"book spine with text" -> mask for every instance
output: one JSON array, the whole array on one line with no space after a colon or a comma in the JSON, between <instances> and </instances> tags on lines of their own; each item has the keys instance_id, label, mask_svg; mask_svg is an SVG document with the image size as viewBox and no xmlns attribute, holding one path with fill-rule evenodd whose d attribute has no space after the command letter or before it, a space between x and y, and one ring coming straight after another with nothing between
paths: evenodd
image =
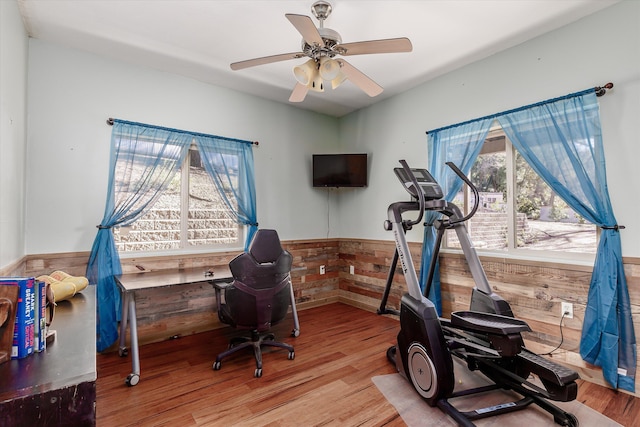
<instances>
[{"instance_id":1,"label":"book spine with text","mask_svg":"<svg viewBox=\"0 0 640 427\"><path fill-rule=\"evenodd\" d=\"M46 305L47 301L46 296L46 283L41 281L36 280L35 284L36 294L35 321L35 352L43 352L46 348Z\"/></svg>"}]
</instances>

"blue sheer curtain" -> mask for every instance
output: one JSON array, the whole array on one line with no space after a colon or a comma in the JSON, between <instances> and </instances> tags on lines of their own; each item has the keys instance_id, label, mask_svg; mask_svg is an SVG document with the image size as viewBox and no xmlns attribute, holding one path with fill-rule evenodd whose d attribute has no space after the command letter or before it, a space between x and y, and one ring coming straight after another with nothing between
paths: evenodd
<instances>
[{"instance_id":1,"label":"blue sheer curtain","mask_svg":"<svg viewBox=\"0 0 640 427\"><path fill-rule=\"evenodd\" d=\"M181 165L187 153L192 137L186 134L119 121L114 121L112 133L109 181L105 211L91 251L86 274L90 282L97 285L97 350L102 351L111 346L118 338L117 322L120 316L120 294L113 276L122 273L119 255L115 246L112 227L130 224L143 214L148 207L152 205L166 187Z\"/></svg>"},{"instance_id":2,"label":"blue sheer curtain","mask_svg":"<svg viewBox=\"0 0 640 427\"><path fill-rule=\"evenodd\" d=\"M122 273L120 260L111 228L131 224L148 210L166 188L182 164L194 138L197 143L208 172L212 177L223 199L233 210L239 222L250 226L245 245L250 242L257 226L252 142L118 120L114 120L111 142L109 182L105 212L94 241L87 268L87 276L92 284L97 284L97 309L98 313L97 350L102 351L111 346L118 338L117 322L120 318L121 305L120 296L114 277ZM233 205L227 192L229 188L237 203L237 210Z\"/></svg>"},{"instance_id":3,"label":"blue sheer curtain","mask_svg":"<svg viewBox=\"0 0 640 427\"><path fill-rule=\"evenodd\" d=\"M631 391L635 391L636 345L627 284L624 271L619 230L609 198L606 179L606 172L598 105L595 90L589 90L513 111L497 117L506 134L518 151L538 174L564 201L589 222L596 224L602 229L591 280L582 332L580 354L585 361L602 367L605 379L614 387Z\"/></svg>"},{"instance_id":4,"label":"blue sheer curtain","mask_svg":"<svg viewBox=\"0 0 640 427\"><path fill-rule=\"evenodd\" d=\"M195 138L205 169L212 178L218 190L226 204L232 212L238 222L248 227L245 244L246 251L258 227L257 219L256 198L253 155L251 143L240 144L236 141L200 135Z\"/></svg>"},{"instance_id":5,"label":"blue sheer curtain","mask_svg":"<svg viewBox=\"0 0 640 427\"><path fill-rule=\"evenodd\" d=\"M464 182L444 163L450 161L460 168L463 173L468 174L481 149L494 118L487 118L431 131L428 134L428 147L429 171L440 185L447 201L452 201ZM425 226L421 261L420 280L421 290L425 290L428 271L436 240L436 231L432 224L439 216L437 212L427 211L425 215ZM440 292L439 263L437 262L428 298L433 302L439 315L443 313Z\"/></svg>"}]
</instances>

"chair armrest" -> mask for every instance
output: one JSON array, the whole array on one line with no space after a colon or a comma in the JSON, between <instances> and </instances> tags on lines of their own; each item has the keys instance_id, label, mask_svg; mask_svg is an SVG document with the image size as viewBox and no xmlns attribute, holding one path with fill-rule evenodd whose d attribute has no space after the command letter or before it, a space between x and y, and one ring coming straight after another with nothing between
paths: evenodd
<instances>
[{"instance_id":1,"label":"chair armrest","mask_svg":"<svg viewBox=\"0 0 640 427\"><path fill-rule=\"evenodd\" d=\"M213 286L215 290L216 302L216 308L218 313L220 313L223 299L222 291L231 286L233 282L231 278L229 282L219 281L214 281L210 282Z\"/></svg>"}]
</instances>

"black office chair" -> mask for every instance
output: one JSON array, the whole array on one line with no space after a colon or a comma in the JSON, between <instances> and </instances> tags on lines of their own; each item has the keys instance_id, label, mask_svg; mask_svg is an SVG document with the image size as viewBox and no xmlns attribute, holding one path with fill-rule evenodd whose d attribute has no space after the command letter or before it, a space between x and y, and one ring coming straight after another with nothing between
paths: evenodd
<instances>
[{"instance_id":1,"label":"black office chair","mask_svg":"<svg viewBox=\"0 0 640 427\"><path fill-rule=\"evenodd\" d=\"M261 349L263 345L283 348L289 350L288 359L293 360L295 355L293 346L282 342L277 342L273 333L268 332L272 326L283 320L286 316L291 299L291 284L290 273L292 262L292 255L282 248L276 230L261 229L257 231L248 251L234 258L229 265L234 279L232 283L215 284L218 315L220 321L235 328L252 331L250 336L235 337L231 339L228 349L217 356L213 366L213 370L219 370L223 358L244 348L253 347L256 361L255 377L262 377L262 353Z\"/></svg>"}]
</instances>

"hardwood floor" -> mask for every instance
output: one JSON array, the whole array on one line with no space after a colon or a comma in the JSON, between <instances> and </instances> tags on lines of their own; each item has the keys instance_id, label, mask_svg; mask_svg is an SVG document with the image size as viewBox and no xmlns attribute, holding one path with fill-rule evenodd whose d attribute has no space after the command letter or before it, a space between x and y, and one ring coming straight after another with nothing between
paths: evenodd
<instances>
[{"instance_id":1,"label":"hardwood floor","mask_svg":"<svg viewBox=\"0 0 640 427\"><path fill-rule=\"evenodd\" d=\"M126 426L228 426L232 425L307 426L329 425L352 426L405 426L404 422L371 381L371 377L396 372L385 358L386 349L394 343L399 325L396 319L379 316L347 305L336 303L299 312L301 334L296 339L290 336L292 321L287 319L275 328L276 338L295 345L295 360L287 360L287 351L267 349L264 353L262 378L253 378L255 363L251 352L242 353L222 361L222 370L212 371L212 365L217 353L225 350L232 330L227 328L140 347L141 381L136 387L127 387L123 380L131 371L131 358L120 358L117 353L99 354L97 358L97 427ZM581 382L577 399L625 426L633 426L640 414L640 399L595 385Z\"/></svg>"}]
</instances>

